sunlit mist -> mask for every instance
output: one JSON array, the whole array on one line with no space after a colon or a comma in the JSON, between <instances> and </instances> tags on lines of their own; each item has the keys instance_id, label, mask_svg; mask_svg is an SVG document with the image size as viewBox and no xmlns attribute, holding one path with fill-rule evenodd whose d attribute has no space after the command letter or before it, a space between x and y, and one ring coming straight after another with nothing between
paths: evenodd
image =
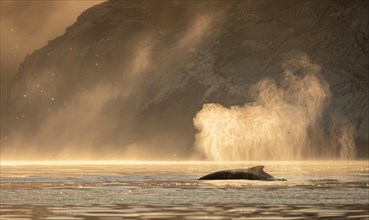
<instances>
[{"instance_id":1,"label":"sunlit mist","mask_svg":"<svg viewBox=\"0 0 369 220\"><path fill-rule=\"evenodd\" d=\"M117 47L122 45L109 44L112 39L106 39L105 44L98 44L94 51L90 51L85 48L84 42L79 42L71 46L62 46L61 52L69 54L61 63L55 51L46 50L42 67L32 70L21 67L20 71L32 71L36 73L25 80L23 84L13 90L15 103L23 111L34 109L32 114L24 112L16 114L12 123L19 123L20 127L13 129L7 125L8 133L1 149L3 160L84 160L151 160L180 159L177 155L178 141L158 142L152 140L148 131L142 131L142 127L146 128L138 123L140 119L138 112L144 111L150 104L158 102L175 88L173 81L179 80L175 74L181 72L183 67L195 57L198 50L208 44L209 39L215 38L220 30L227 8L208 7L203 3L199 2L195 9L189 5L185 8L177 8L184 15L176 22L181 26L171 25L173 23L153 17L157 23L156 27L140 23L134 23L140 27L128 33L120 29L112 29L113 33L124 36L113 40L129 42L118 50ZM71 83L66 75L75 67L76 74ZM160 5L154 5L155 10L168 14L173 13L167 9L161 8ZM64 64L67 61L82 60L78 64L70 67ZM149 133L157 134L156 123L150 122L149 126L155 129ZM79 22L83 22L84 18L88 15L88 11L79 16ZM15 92L18 88L23 88L21 93ZM112 64L112 60L119 60L116 64ZM83 67L76 68L80 63ZM25 125L29 122L30 129ZM175 3L169 3L175 8ZM111 4L120 4L118 1ZM61 85L67 83L66 87Z\"/></svg>"},{"instance_id":2,"label":"sunlit mist","mask_svg":"<svg viewBox=\"0 0 369 220\"><path fill-rule=\"evenodd\" d=\"M284 64L284 72L279 81L268 78L262 80L252 87L250 91L255 101L238 106L225 107L219 104L213 103L205 104L201 110L194 119L194 124L198 131L195 144L198 150L210 159L219 160L237 160L290 159L329 158L351 159L355 156L354 135L354 129L349 122L338 124L334 118L330 124L330 135L323 129L322 114L326 107L330 96L329 87L320 74L320 67L309 60L307 56L299 54Z\"/></svg>"}]
</instances>

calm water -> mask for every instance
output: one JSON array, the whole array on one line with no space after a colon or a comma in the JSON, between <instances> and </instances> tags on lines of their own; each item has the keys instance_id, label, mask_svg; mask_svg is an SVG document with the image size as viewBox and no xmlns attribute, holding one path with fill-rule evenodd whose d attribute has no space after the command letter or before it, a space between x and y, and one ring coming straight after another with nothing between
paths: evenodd
<instances>
[{"instance_id":1,"label":"calm water","mask_svg":"<svg viewBox=\"0 0 369 220\"><path fill-rule=\"evenodd\" d=\"M230 163L222 164L198 162L193 163L177 162L155 163L129 163L115 162L92 164L40 164L36 165L14 164L1 164L1 179L0 204L1 219L166 219L310 219L319 218L342 219L369 219L369 161L357 161L343 162L331 161L319 162L305 161L303 162L268 162ZM288 180L269 182L244 180L220 181L196 181L199 176L221 169L250 167L261 164L266 165L265 171L276 177L284 177Z\"/></svg>"}]
</instances>

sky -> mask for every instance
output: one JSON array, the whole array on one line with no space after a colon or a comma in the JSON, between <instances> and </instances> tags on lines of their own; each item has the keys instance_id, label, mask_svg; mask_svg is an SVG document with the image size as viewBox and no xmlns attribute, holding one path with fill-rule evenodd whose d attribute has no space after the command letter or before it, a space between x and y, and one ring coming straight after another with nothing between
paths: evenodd
<instances>
[{"instance_id":1,"label":"sky","mask_svg":"<svg viewBox=\"0 0 369 220\"><path fill-rule=\"evenodd\" d=\"M24 59L26 55L30 55L33 51L46 45L48 41L63 34L66 28L75 22L77 18L83 11L92 6L104 2L101 0L16 0L1 0L1 62L1 92L2 110L3 110L9 87L12 77L16 74L20 64Z\"/></svg>"}]
</instances>

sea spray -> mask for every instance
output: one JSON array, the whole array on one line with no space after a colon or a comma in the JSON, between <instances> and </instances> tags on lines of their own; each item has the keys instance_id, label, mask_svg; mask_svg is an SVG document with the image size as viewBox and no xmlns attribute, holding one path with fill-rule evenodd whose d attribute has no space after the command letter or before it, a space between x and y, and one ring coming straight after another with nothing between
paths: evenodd
<instances>
[{"instance_id":1,"label":"sea spray","mask_svg":"<svg viewBox=\"0 0 369 220\"><path fill-rule=\"evenodd\" d=\"M197 150L208 158L214 160L293 160L327 158L351 159L355 156L354 135L354 128L348 122L344 125L332 124L331 132L325 132L322 115L328 104L330 95L329 87L320 74L320 67L312 63L306 55L301 54L289 60L283 65L284 71L279 81L269 78L263 79L250 88L250 94L255 100L240 106L233 106L227 107L214 103L205 104L194 119L194 124L197 130L195 145Z\"/></svg>"}]
</instances>

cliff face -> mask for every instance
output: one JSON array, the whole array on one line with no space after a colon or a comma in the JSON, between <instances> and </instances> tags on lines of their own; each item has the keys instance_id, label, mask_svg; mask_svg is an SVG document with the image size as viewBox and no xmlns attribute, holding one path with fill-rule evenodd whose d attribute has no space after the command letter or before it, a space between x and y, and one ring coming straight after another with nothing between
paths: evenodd
<instances>
[{"instance_id":1,"label":"cliff face","mask_svg":"<svg viewBox=\"0 0 369 220\"><path fill-rule=\"evenodd\" d=\"M331 92L330 106L325 113L340 112L351 120L355 127L359 153L368 148L368 83L368 1L193 1L108 1L89 9L81 14L76 23L69 27L64 35L50 42L44 47L27 56L14 80L8 111L5 119L7 128L3 133L7 138L4 149L9 150L14 143L28 145L18 149L27 152L35 152L41 149L48 155L61 154L79 146L97 150L101 155L114 156L128 154L132 157L145 158L146 154L166 158L191 156L195 133L192 120L204 103L219 103L226 106L242 105L250 101L249 88L263 78L268 77L278 80L281 76L288 58L303 54L311 59L312 63L320 66L320 77L328 82Z\"/></svg>"}]
</instances>

